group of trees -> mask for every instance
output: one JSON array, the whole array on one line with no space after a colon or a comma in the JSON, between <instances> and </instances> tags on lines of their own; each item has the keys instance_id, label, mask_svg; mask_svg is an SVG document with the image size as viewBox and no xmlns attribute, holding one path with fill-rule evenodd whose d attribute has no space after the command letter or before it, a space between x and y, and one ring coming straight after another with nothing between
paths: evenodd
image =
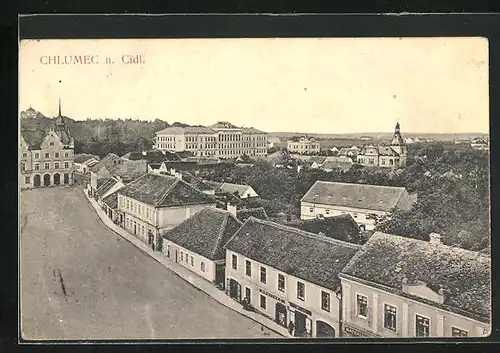
<instances>
[{"instance_id":1,"label":"group of trees","mask_svg":"<svg viewBox=\"0 0 500 353\"><path fill-rule=\"evenodd\" d=\"M275 168L265 163L257 163L252 166L235 168L229 164L204 172L206 178L213 180L248 184L252 186L260 196L260 201L254 201L264 207L270 216L280 213L299 216L300 212L300 199L317 180L405 187L409 193L417 193L418 199L411 211L395 211L389 216L378 221L377 230L398 235L426 240L431 232L441 233L444 244L454 245L473 250L481 250L488 247L490 235L489 180L489 158L487 152L477 151L468 151L464 152L444 150L440 143L416 147L412 151L406 167L398 170L364 167L355 165L347 172L335 171L329 172L305 167L299 173L295 167L285 168ZM283 153L284 163L288 154Z\"/></svg>"}]
</instances>

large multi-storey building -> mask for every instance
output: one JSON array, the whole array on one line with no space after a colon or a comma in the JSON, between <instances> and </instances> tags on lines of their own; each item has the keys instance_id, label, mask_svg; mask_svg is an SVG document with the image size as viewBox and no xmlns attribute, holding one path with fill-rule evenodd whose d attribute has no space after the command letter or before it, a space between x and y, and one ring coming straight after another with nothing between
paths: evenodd
<instances>
[{"instance_id":1,"label":"large multi-storey building","mask_svg":"<svg viewBox=\"0 0 500 353\"><path fill-rule=\"evenodd\" d=\"M391 142L389 146L378 146L370 145L364 146L357 156L357 163L366 166L374 166L390 168L396 168L405 166L407 159L407 148L405 140L402 137L400 131L400 125L398 122L396 125L394 134Z\"/></svg>"},{"instance_id":2,"label":"large multi-storey building","mask_svg":"<svg viewBox=\"0 0 500 353\"><path fill-rule=\"evenodd\" d=\"M180 152L181 151L187 151L191 152L198 157L215 157L228 159L235 158L245 155L252 157L262 157L267 155L267 133L253 128L238 127L228 122L219 122L209 127L201 126L171 127L156 132L155 148L159 150Z\"/></svg>"},{"instance_id":3,"label":"large multi-storey building","mask_svg":"<svg viewBox=\"0 0 500 353\"><path fill-rule=\"evenodd\" d=\"M21 188L30 188L43 186L64 185L72 185L74 181L74 139L61 114L61 106L59 101L59 114L54 120L53 126L48 129L48 131L40 129L29 129L21 126L20 147L20 182ZM21 116L32 116L35 111L31 108Z\"/></svg>"},{"instance_id":4,"label":"large multi-storey building","mask_svg":"<svg viewBox=\"0 0 500 353\"><path fill-rule=\"evenodd\" d=\"M301 154L320 153L320 143L315 140L314 138L305 136L299 138L295 137L287 141L287 148L290 153L303 153Z\"/></svg>"}]
</instances>

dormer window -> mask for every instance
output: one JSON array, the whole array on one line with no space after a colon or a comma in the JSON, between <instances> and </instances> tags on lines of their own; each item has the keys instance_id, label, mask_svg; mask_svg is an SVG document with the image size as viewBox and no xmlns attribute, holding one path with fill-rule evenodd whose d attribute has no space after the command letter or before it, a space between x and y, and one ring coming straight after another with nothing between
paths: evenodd
<instances>
[{"instance_id":1,"label":"dormer window","mask_svg":"<svg viewBox=\"0 0 500 353\"><path fill-rule=\"evenodd\" d=\"M50 146L54 146L54 142L50 142Z\"/></svg>"}]
</instances>

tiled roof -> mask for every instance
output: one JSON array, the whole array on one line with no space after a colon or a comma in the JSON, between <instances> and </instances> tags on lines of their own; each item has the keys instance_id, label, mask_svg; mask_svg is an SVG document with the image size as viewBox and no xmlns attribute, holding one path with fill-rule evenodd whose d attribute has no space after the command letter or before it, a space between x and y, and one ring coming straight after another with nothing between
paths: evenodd
<instances>
[{"instance_id":1,"label":"tiled roof","mask_svg":"<svg viewBox=\"0 0 500 353\"><path fill-rule=\"evenodd\" d=\"M187 183L175 177L166 175L145 174L141 177L128 184L118 191L120 194L155 207L170 207L197 204L208 204L215 203L214 199L198 190Z\"/></svg>"},{"instance_id":2,"label":"tiled roof","mask_svg":"<svg viewBox=\"0 0 500 353\"><path fill-rule=\"evenodd\" d=\"M90 168L92 172L97 172L103 167L107 168L107 167L115 165L115 161L121 160L120 157L113 153L109 153L96 164L92 167Z\"/></svg>"},{"instance_id":3,"label":"tiled roof","mask_svg":"<svg viewBox=\"0 0 500 353\"><path fill-rule=\"evenodd\" d=\"M336 206L340 206L386 212L391 211L394 207L398 207L402 209L409 209L411 205L409 201L406 204L405 199L408 194L405 188L401 187L380 186L363 184L344 183L321 181L317 181L302 198L301 201L310 203Z\"/></svg>"},{"instance_id":4,"label":"tiled roof","mask_svg":"<svg viewBox=\"0 0 500 353\"><path fill-rule=\"evenodd\" d=\"M106 204L109 208L113 209L117 209L118 203L118 192L114 192L106 197L102 200L104 204Z\"/></svg>"},{"instance_id":5,"label":"tiled roof","mask_svg":"<svg viewBox=\"0 0 500 353\"><path fill-rule=\"evenodd\" d=\"M246 128L248 127L243 127L242 129L242 133L245 134L266 134L266 133L260 130L256 129L252 127Z\"/></svg>"},{"instance_id":6,"label":"tiled roof","mask_svg":"<svg viewBox=\"0 0 500 353\"><path fill-rule=\"evenodd\" d=\"M312 163L317 162L315 163L321 164L325 162L326 158L326 156L311 156L311 157L308 161Z\"/></svg>"},{"instance_id":7,"label":"tiled roof","mask_svg":"<svg viewBox=\"0 0 500 353\"><path fill-rule=\"evenodd\" d=\"M164 232L163 237L168 240L184 248L211 260L220 260L225 259L225 252L223 246L234 234L240 227L242 223L228 212L217 209L213 207L206 207L170 230Z\"/></svg>"},{"instance_id":8,"label":"tiled roof","mask_svg":"<svg viewBox=\"0 0 500 353\"><path fill-rule=\"evenodd\" d=\"M111 178L110 178L106 180L105 181L102 185L97 188L96 193L98 196L102 196L103 195L107 192L114 186L115 186L117 182L115 179Z\"/></svg>"},{"instance_id":9,"label":"tiled roof","mask_svg":"<svg viewBox=\"0 0 500 353\"><path fill-rule=\"evenodd\" d=\"M240 129L240 127L234 125L229 122L225 121L220 121L215 124L211 125L210 127L214 129Z\"/></svg>"},{"instance_id":10,"label":"tiled roof","mask_svg":"<svg viewBox=\"0 0 500 353\"><path fill-rule=\"evenodd\" d=\"M378 151L379 155L386 156L399 156L399 154L389 146L378 146Z\"/></svg>"},{"instance_id":11,"label":"tiled roof","mask_svg":"<svg viewBox=\"0 0 500 353\"><path fill-rule=\"evenodd\" d=\"M108 181L110 179L98 179L97 182L97 188L101 187L104 183Z\"/></svg>"},{"instance_id":12,"label":"tiled roof","mask_svg":"<svg viewBox=\"0 0 500 353\"><path fill-rule=\"evenodd\" d=\"M264 220L268 220L268 216L264 208L262 207L259 207L255 208L251 208L247 209L237 210L236 216L241 222L245 222L249 217L253 217Z\"/></svg>"},{"instance_id":13,"label":"tiled roof","mask_svg":"<svg viewBox=\"0 0 500 353\"><path fill-rule=\"evenodd\" d=\"M37 150L41 148L41 144L43 141L45 137L46 133L42 130L39 129L33 130L21 128L21 134L23 138L27 144L30 150L31 149Z\"/></svg>"},{"instance_id":14,"label":"tiled roof","mask_svg":"<svg viewBox=\"0 0 500 353\"><path fill-rule=\"evenodd\" d=\"M373 286L381 288L402 296L408 296L402 289L403 278L407 279L408 283L424 282L427 286L435 291L443 290L444 300L443 304L434 303L420 297L410 296L411 298L432 305L442 307L447 310L482 321L489 321L491 310L491 261L489 257L479 253L454 247L439 244L435 245L425 241L375 232L359 252L351 260L341 273L367 282Z\"/></svg>"},{"instance_id":15,"label":"tiled roof","mask_svg":"<svg viewBox=\"0 0 500 353\"><path fill-rule=\"evenodd\" d=\"M239 196L240 196L244 194L244 193L251 187L247 185L243 185L228 183L223 183L220 187L220 191L221 191L233 194L237 191Z\"/></svg>"},{"instance_id":16,"label":"tiled roof","mask_svg":"<svg viewBox=\"0 0 500 353\"><path fill-rule=\"evenodd\" d=\"M165 134L215 134L216 132L212 129L210 127L200 126L187 126L185 127L169 127L155 133L158 135Z\"/></svg>"},{"instance_id":17,"label":"tiled roof","mask_svg":"<svg viewBox=\"0 0 500 353\"><path fill-rule=\"evenodd\" d=\"M317 235L293 228L284 226L279 224L250 217L228 242L226 245L226 249L236 252L244 256L267 265L294 276L326 288L336 291L340 286L340 280L338 275L342 269L360 248L360 246Z\"/></svg>"}]
</instances>

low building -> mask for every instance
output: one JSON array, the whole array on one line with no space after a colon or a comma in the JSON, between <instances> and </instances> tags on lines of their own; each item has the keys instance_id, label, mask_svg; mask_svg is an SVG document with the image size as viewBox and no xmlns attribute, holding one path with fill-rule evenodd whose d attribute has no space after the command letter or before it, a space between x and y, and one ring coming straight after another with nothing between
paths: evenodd
<instances>
[{"instance_id":1,"label":"low building","mask_svg":"<svg viewBox=\"0 0 500 353\"><path fill-rule=\"evenodd\" d=\"M247 185L228 183L223 183L217 191L225 193L233 194L238 196L239 198L244 199L253 197L257 197L258 195L255 191L251 186Z\"/></svg>"},{"instance_id":2,"label":"low building","mask_svg":"<svg viewBox=\"0 0 500 353\"><path fill-rule=\"evenodd\" d=\"M111 178L104 180L98 187L94 195L94 197L99 205L104 208L103 199L105 198L111 194L114 193L126 185L119 179L114 177L111 177Z\"/></svg>"},{"instance_id":3,"label":"low building","mask_svg":"<svg viewBox=\"0 0 500 353\"><path fill-rule=\"evenodd\" d=\"M429 242L376 232L349 262L340 274L342 285L342 298L343 336L350 336L400 338L409 337L484 337L491 334L491 258L480 253L441 244L439 234L431 234Z\"/></svg>"},{"instance_id":4,"label":"low building","mask_svg":"<svg viewBox=\"0 0 500 353\"><path fill-rule=\"evenodd\" d=\"M87 174L90 170L90 168L99 162L99 158L95 156L88 154L82 153L84 154L76 154L74 158L74 163L75 171L83 174Z\"/></svg>"},{"instance_id":5,"label":"low building","mask_svg":"<svg viewBox=\"0 0 500 353\"><path fill-rule=\"evenodd\" d=\"M320 144L315 138L311 137L303 136L305 137L294 137L287 141L287 148L290 153L299 153L303 154L320 153Z\"/></svg>"},{"instance_id":6,"label":"low building","mask_svg":"<svg viewBox=\"0 0 500 353\"><path fill-rule=\"evenodd\" d=\"M118 201L118 195L117 191L116 191L112 193L103 198L102 201L103 208L110 219L117 224L119 223Z\"/></svg>"},{"instance_id":7,"label":"low building","mask_svg":"<svg viewBox=\"0 0 500 353\"><path fill-rule=\"evenodd\" d=\"M339 296L341 285L338 275L342 269L358 250L360 246L316 235L272 222L250 217L226 244L226 290L229 296L252 307L266 317L287 328L297 337L334 337L339 335L339 321L340 303Z\"/></svg>"},{"instance_id":8,"label":"low building","mask_svg":"<svg viewBox=\"0 0 500 353\"><path fill-rule=\"evenodd\" d=\"M390 213L394 209L407 210L411 209L415 199L409 195L405 188L401 187L380 186L374 185L317 181L308 191L301 200L301 219L306 220L316 218L324 218L344 214L350 214L363 229L370 230L374 229L376 219Z\"/></svg>"},{"instance_id":9,"label":"low building","mask_svg":"<svg viewBox=\"0 0 500 353\"><path fill-rule=\"evenodd\" d=\"M181 222L207 207L215 207L217 201L180 179L169 175L162 175L147 173L118 190L118 209L120 213L120 225L156 250L161 251L160 232L172 228Z\"/></svg>"},{"instance_id":10,"label":"low building","mask_svg":"<svg viewBox=\"0 0 500 353\"><path fill-rule=\"evenodd\" d=\"M265 207L257 207L253 208L249 208L241 209L236 211L236 216L241 222L245 222L248 218L252 217L264 220L268 220L269 218L264 208Z\"/></svg>"},{"instance_id":11,"label":"low building","mask_svg":"<svg viewBox=\"0 0 500 353\"><path fill-rule=\"evenodd\" d=\"M239 229L242 224L234 215L227 211L217 209L212 207L203 209L194 215L188 218L173 228L164 232L162 236L163 240L162 253L176 263L178 263L190 270L198 276L202 277L220 287L224 287L225 281L225 265L226 259L224 247L226 243L234 234Z\"/></svg>"}]
</instances>

